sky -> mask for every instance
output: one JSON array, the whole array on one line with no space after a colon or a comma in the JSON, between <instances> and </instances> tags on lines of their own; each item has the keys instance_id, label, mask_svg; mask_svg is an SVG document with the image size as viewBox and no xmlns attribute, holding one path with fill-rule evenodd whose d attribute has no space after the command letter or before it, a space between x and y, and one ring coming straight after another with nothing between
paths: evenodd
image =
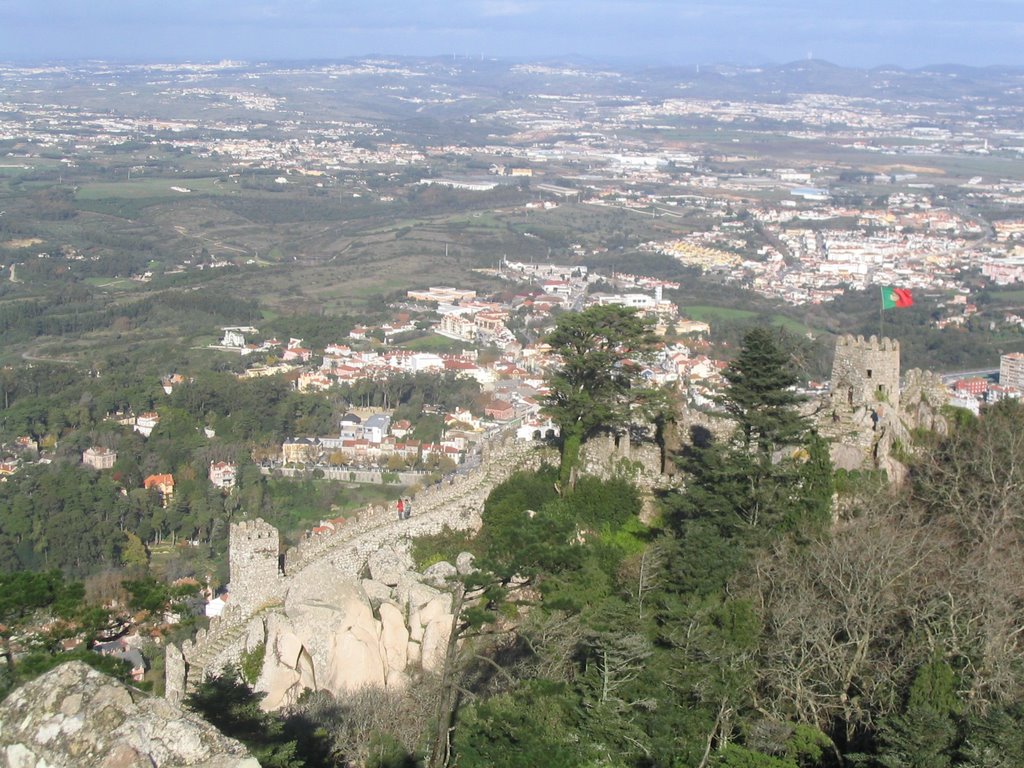
<instances>
[{"instance_id":1,"label":"sky","mask_svg":"<svg viewBox=\"0 0 1024 768\"><path fill-rule=\"evenodd\" d=\"M214 61L225 59L260 61L350 57L369 54L418 55L452 54L527 59L581 56L596 60L658 64L736 63L745 64L783 63L811 57L849 66L955 64L1024 66L1024 0L594 0L0 0L0 61L40 61L90 58L139 61Z\"/></svg>"}]
</instances>

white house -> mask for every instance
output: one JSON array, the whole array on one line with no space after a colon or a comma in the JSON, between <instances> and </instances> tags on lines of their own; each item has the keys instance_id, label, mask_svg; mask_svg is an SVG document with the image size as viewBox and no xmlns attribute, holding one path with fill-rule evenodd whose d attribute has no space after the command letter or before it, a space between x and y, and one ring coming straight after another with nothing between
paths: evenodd
<instances>
[{"instance_id":1,"label":"white house","mask_svg":"<svg viewBox=\"0 0 1024 768\"><path fill-rule=\"evenodd\" d=\"M216 487L224 489L228 489L234 487L236 483L237 471L237 467L234 463L222 462L211 462L208 475L211 483Z\"/></svg>"},{"instance_id":2,"label":"white house","mask_svg":"<svg viewBox=\"0 0 1024 768\"><path fill-rule=\"evenodd\" d=\"M147 412L138 416L133 426L133 430L148 438L157 424L159 423L160 417L156 412Z\"/></svg>"}]
</instances>

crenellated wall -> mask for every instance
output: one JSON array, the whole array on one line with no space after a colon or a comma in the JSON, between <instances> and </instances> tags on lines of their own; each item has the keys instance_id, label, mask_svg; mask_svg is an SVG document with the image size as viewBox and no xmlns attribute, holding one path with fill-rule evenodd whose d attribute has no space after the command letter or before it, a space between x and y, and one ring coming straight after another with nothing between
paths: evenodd
<instances>
[{"instance_id":1,"label":"crenellated wall","mask_svg":"<svg viewBox=\"0 0 1024 768\"><path fill-rule=\"evenodd\" d=\"M898 408L900 392L900 347L898 341L885 337L879 339L875 336L866 339L862 336L847 335L837 338L836 343L831 382L831 388L833 407L853 411L861 407L871 407L880 402L887 402L894 408Z\"/></svg>"},{"instance_id":2,"label":"crenellated wall","mask_svg":"<svg viewBox=\"0 0 1024 768\"><path fill-rule=\"evenodd\" d=\"M220 670L230 663L237 664L244 648L247 628L255 617L277 608L305 568L327 564L340 579L356 579L362 574L371 553L404 540L440 532L445 526L457 530L478 530L484 502L493 487L518 470L538 466L547 454L529 444L510 440L497 441L484 449L481 466L415 494L410 519L399 520L394 506L372 505L332 533L311 535L285 553L281 572L278 531L260 518L231 526L229 545L231 596L222 616L210 620L209 630L199 630L193 640L183 642L180 649L170 644L167 650L166 697L176 702L207 676Z\"/></svg>"}]
</instances>

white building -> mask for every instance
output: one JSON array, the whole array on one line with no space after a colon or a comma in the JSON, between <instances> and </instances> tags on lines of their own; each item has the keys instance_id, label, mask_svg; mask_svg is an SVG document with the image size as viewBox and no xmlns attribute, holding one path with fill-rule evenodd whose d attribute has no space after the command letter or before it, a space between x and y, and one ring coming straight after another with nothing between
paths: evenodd
<instances>
[{"instance_id":1,"label":"white building","mask_svg":"<svg viewBox=\"0 0 1024 768\"><path fill-rule=\"evenodd\" d=\"M225 595L219 596L209 601L205 607L205 615L209 618L219 617L223 612L225 607L226 607L228 595L226 593Z\"/></svg>"},{"instance_id":2,"label":"white building","mask_svg":"<svg viewBox=\"0 0 1024 768\"><path fill-rule=\"evenodd\" d=\"M432 353L416 353L410 357L410 365L412 372L417 373L427 371L436 371L444 369L444 361L439 355Z\"/></svg>"},{"instance_id":3,"label":"white building","mask_svg":"<svg viewBox=\"0 0 1024 768\"><path fill-rule=\"evenodd\" d=\"M603 295L598 298L599 305L616 305L623 306L640 310L650 310L655 308L657 304L657 300L653 297L644 294L636 293L631 293L627 294Z\"/></svg>"},{"instance_id":4,"label":"white building","mask_svg":"<svg viewBox=\"0 0 1024 768\"><path fill-rule=\"evenodd\" d=\"M211 462L208 475L211 483L216 487L224 489L229 489L234 487L236 483L237 471L237 467L234 463L222 462Z\"/></svg>"},{"instance_id":5,"label":"white building","mask_svg":"<svg viewBox=\"0 0 1024 768\"><path fill-rule=\"evenodd\" d=\"M516 429L516 439L525 441L538 440L556 437L560 434L560 430L557 424L548 419L542 419L539 418L526 421Z\"/></svg>"},{"instance_id":6,"label":"white building","mask_svg":"<svg viewBox=\"0 0 1024 768\"><path fill-rule=\"evenodd\" d=\"M159 423L160 417L156 412L147 412L138 416L133 426L133 430L148 438L155 427Z\"/></svg>"},{"instance_id":7,"label":"white building","mask_svg":"<svg viewBox=\"0 0 1024 768\"><path fill-rule=\"evenodd\" d=\"M98 470L108 469L112 468L117 459L117 453L110 449L98 446L94 446L85 450L82 455L82 461L84 465L92 467Z\"/></svg>"},{"instance_id":8,"label":"white building","mask_svg":"<svg viewBox=\"0 0 1024 768\"><path fill-rule=\"evenodd\" d=\"M1024 353L1010 353L1001 356L1000 363L999 384L1004 387L1015 387L1020 389L1024 389Z\"/></svg>"},{"instance_id":9,"label":"white building","mask_svg":"<svg viewBox=\"0 0 1024 768\"><path fill-rule=\"evenodd\" d=\"M233 328L225 328L223 336L221 340L221 346L239 348L244 348L246 345L244 334L240 330Z\"/></svg>"}]
</instances>

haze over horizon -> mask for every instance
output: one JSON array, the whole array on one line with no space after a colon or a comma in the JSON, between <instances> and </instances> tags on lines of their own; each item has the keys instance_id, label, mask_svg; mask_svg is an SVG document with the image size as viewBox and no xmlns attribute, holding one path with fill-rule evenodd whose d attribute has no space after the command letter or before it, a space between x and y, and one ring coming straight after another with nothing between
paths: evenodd
<instances>
[{"instance_id":1,"label":"haze over horizon","mask_svg":"<svg viewBox=\"0 0 1024 768\"><path fill-rule=\"evenodd\" d=\"M905 0L897 10L881 0L866 0L854 6L845 2L800 0L692 2L685 0L491 0L385 0L372 4L318 0L265 0L261 2L185 0L172 4L123 0L99 0L86 4L60 0L0 0L0 61L29 62L91 58L134 61L243 59L256 61L342 58L365 55L478 55L526 59L578 56L656 64L695 64L717 62L760 64L787 62L811 56L846 66L869 67L889 64L910 67L950 63L974 66L1024 66L1024 0Z\"/></svg>"}]
</instances>

